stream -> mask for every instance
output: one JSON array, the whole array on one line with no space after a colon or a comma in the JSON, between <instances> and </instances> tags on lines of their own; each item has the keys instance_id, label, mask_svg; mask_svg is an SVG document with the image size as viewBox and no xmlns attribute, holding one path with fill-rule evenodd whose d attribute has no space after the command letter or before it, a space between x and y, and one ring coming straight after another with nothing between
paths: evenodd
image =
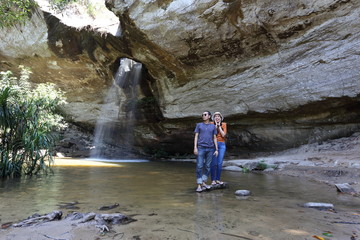
<instances>
[{"instance_id":1,"label":"stream","mask_svg":"<svg viewBox=\"0 0 360 240\"><path fill-rule=\"evenodd\" d=\"M0 181L0 224L19 221L35 213L44 214L57 209L63 211L64 215L72 211L85 212L99 212L107 213L118 212L133 216L138 221L128 224L142 236L154 236L151 239L235 239L314 239L312 235L332 234L326 239L350 239L354 231L360 234L360 224L346 224L337 222L360 222L360 199L351 196L337 193L335 187L288 176L223 171L222 180L228 183L229 188L196 193L195 164L187 162L173 162L132 161L128 162L116 162L106 166L54 166L54 173L46 176ZM334 204L336 211L323 211L302 207L305 202L321 202ZM251 190L252 195L248 197L236 197L233 192L240 189ZM116 208L101 212L99 207L111 205L116 203L120 204ZM75 203L73 208L65 209L66 203Z\"/></svg>"}]
</instances>

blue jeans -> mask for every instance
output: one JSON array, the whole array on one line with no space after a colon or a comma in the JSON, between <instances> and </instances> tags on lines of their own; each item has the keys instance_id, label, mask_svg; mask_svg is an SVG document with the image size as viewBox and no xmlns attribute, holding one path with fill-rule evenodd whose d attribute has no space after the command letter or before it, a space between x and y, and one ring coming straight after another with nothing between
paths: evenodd
<instances>
[{"instance_id":1,"label":"blue jeans","mask_svg":"<svg viewBox=\"0 0 360 240\"><path fill-rule=\"evenodd\" d=\"M209 173L210 173L210 168L214 152L215 152L215 148L210 148L198 147L198 152L196 164L196 172L197 184L202 184L202 183L207 181Z\"/></svg>"},{"instance_id":2,"label":"blue jeans","mask_svg":"<svg viewBox=\"0 0 360 240\"><path fill-rule=\"evenodd\" d=\"M221 174L222 170L222 166L224 157L226 150L226 144L223 142L218 142L218 150L219 148L218 156L213 156L212 162L211 165L211 177L212 181L220 181Z\"/></svg>"}]
</instances>

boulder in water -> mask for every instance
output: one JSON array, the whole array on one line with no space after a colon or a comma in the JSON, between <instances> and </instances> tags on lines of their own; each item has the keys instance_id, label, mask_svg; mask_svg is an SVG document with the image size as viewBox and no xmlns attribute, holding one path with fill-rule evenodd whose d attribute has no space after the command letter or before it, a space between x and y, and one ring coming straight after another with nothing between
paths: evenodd
<instances>
[{"instance_id":1,"label":"boulder in water","mask_svg":"<svg viewBox=\"0 0 360 240\"><path fill-rule=\"evenodd\" d=\"M248 190L237 190L235 193L236 196L247 196L251 195L251 192Z\"/></svg>"}]
</instances>

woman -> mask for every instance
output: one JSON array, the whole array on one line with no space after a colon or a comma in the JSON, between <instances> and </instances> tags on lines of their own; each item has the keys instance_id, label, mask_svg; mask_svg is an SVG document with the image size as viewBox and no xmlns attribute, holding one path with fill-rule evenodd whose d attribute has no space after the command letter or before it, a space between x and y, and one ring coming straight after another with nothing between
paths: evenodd
<instances>
[{"instance_id":1,"label":"woman","mask_svg":"<svg viewBox=\"0 0 360 240\"><path fill-rule=\"evenodd\" d=\"M226 151L226 147L225 140L227 132L227 124L222 120L224 119L220 112L215 112L212 118L214 125L216 126L217 132L218 151L218 155L216 156L214 155L211 165L211 171L212 185L214 185L221 184L219 185L225 184L221 181L220 180L221 176L223 159Z\"/></svg>"}]
</instances>

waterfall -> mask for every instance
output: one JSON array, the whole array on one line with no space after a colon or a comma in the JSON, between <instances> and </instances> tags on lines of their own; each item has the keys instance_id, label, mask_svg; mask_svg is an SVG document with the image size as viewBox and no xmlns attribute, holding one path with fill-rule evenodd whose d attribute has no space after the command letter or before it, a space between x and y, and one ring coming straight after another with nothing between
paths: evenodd
<instances>
[{"instance_id":1,"label":"waterfall","mask_svg":"<svg viewBox=\"0 0 360 240\"><path fill-rule=\"evenodd\" d=\"M90 155L91 159L101 159L108 158L111 152L109 154L109 145L115 146L113 148L132 149L134 138L134 127L136 120L135 114L136 112L136 105L139 95L139 85L141 77L142 68L142 64L127 58L120 59L120 64L114 77L113 83L104 99L104 103L101 109L95 128L93 146ZM124 153L117 153L115 158L124 158ZM122 139L121 143L116 143L108 140L114 138L115 142L120 138ZM119 129L126 129L120 133ZM123 104L118 105L119 102Z\"/></svg>"}]
</instances>

